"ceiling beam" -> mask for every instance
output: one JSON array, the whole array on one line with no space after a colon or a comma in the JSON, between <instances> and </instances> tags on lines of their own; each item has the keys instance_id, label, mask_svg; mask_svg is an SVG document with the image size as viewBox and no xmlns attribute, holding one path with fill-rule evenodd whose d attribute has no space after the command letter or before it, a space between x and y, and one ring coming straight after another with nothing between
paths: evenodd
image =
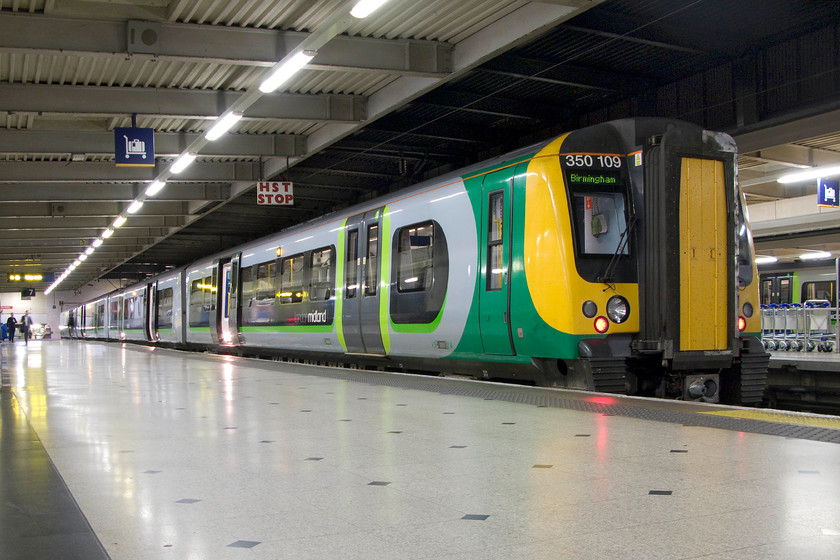
<instances>
[{"instance_id":1,"label":"ceiling beam","mask_svg":"<svg viewBox=\"0 0 840 560\"><path fill-rule=\"evenodd\" d=\"M132 115L163 118L215 119L245 93L227 91L126 87L77 86L30 84L1 84L0 89L0 110L14 112L35 112L47 115L51 114L97 116ZM295 94L274 93L263 95L248 108L245 119L261 119L300 120L326 122L359 123L365 118L366 99L362 96L329 94Z\"/></svg>"},{"instance_id":2,"label":"ceiling beam","mask_svg":"<svg viewBox=\"0 0 840 560\"><path fill-rule=\"evenodd\" d=\"M113 156L115 152L115 133L111 131L64 131L0 129L0 153L51 154L85 154L91 156ZM226 134L218 140L207 145L200 154L206 157L230 157L257 156L264 157L301 155L306 153L306 137L299 135ZM156 157L176 157L192 142L202 135L193 133L177 133L155 132L154 136L155 152Z\"/></svg>"},{"instance_id":3,"label":"ceiling beam","mask_svg":"<svg viewBox=\"0 0 840 560\"><path fill-rule=\"evenodd\" d=\"M0 218L53 218L58 216L99 218L104 217L110 217L114 218L125 210L130 204L119 202L80 202L40 203L32 202L19 204L5 202L0 204ZM175 216L188 214L188 203L179 201L166 201L148 200L136 214L132 216L129 222L139 216Z\"/></svg>"},{"instance_id":4,"label":"ceiling beam","mask_svg":"<svg viewBox=\"0 0 840 560\"><path fill-rule=\"evenodd\" d=\"M134 167L116 167L114 163L104 162L0 162L0 184L35 183L67 183L71 184L84 183L120 183L151 182L162 170L158 168L167 165L161 162L156 168ZM185 182L216 182L229 183L237 181L257 181L261 179L260 165L256 162L230 162L218 163L196 162L180 174L170 179L172 183Z\"/></svg>"},{"instance_id":5,"label":"ceiling beam","mask_svg":"<svg viewBox=\"0 0 840 560\"><path fill-rule=\"evenodd\" d=\"M0 14L0 52L23 52L44 55L75 55L113 57L166 62L171 61L269 68L300 45L311 33L214 25L199 25L142 21L108 21ZM387 73L420 76L441 76L451 71L452 45L437 41L337 36L318 50L318 56L307 68L320 70ZM153 40L148 45L139 38L146 31L151 31Z\"/></svg>"},{"instance_id":6,"label":"ceiling beam","mask_svg":"<svg viewBox=\"0 0 840 560\"><path fill-rule=\"evenodd\" d=\"M130 203L147 188L145 184L105 184L97 183L61 184L37 184L11 184L0 190L0 203L5 202L25 203L30 202L125 202ZM221 184L180 184L174 183L168 185L165 189L147 202L166 201L225 200L230 196L230 186Z\"/></svg>"}]
</instances>

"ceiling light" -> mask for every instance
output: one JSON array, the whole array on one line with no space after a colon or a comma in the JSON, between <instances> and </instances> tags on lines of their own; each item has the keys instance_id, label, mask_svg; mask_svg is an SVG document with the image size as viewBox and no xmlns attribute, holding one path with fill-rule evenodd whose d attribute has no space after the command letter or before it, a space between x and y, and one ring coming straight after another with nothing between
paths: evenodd
<instances>
[{"instance_id":1,"label":"ceiling light","mask_svg":"<svg viewBox=\"0 0 840 560\"><path fill-rule=\"evenodd\" d=\"M181 172L187 168L196 158L198 154L192 153L185 153L178 158L172 165L170 169L173 174L177 174Z\"/></svg>"},{"instance_id":2,"label":"ceiling light","mask_svg":"<svg viewBox=\"0 0 840 560\"><path fill-rule=\"evenodd\" d=\"M102 239L106 239L113 235L114 231L115 230L110 228L105 230L102 234ZM122 225L122 221L121 224L119 225Z\"/></svg>"},{"instance_id":3,"label":"ceiling light","mask_svg":"<svg viewBox=\"0 0 840 560\"><path fill-rule=\"evenodd\" d=\"M127 221L127 217L120 216L113 222L112 227L116 229L120 227Z\"/></svg>"},{"instance_id":4,"label":"ceiling light","mask_svg":"<svg viewBox=\"0 0 840 560\"><path fill-rule=\"evenodd\" d=\"M214 125L210 129L205 136L207 140L214 141L221 137L224 134L243 117L242 113L230 112L218 118Z\"/></svg>"},{"instance_id":5,"label":"ceiling light","mask_svg":"<svg viewBox=\"0 0 840 560\"><path fill-rule=\"evenodd\" d=\"M162 190L166 183L166 181L156 180L145 190L145 195L150 197L155 195Z\"/></svg>"},{"instance_id":6,"label":"ceiling light","mask_svg":"<svg viewBox=\"0 0 840 560\"><path fill-rule=\"evenodd\" d=\"M81 262L85 261L88 257L88 255L84 253L81 253L77 259L77 260Z\"/></svg>"},{"instance_id":7,"label":"ceiling light","mask_svg":"<svg viewBox=\"0 0 840 560\"><path fill-rule=\"evenodd\" d=\"M779 260L775 257L771 256L758 256L760 257L756 257L755 262L757 265L764 264L768 264L777 262Z\"/></svg>"},{"instance_id":8,"label":"ceiling light","mask_svg":"<svg viewBox=\"0 0 840 560\"><path fill-rule=\"evenodd\" d=\"M95 250L94 247L89 247L85 250L85 254L87 255L91 255Z\"/></svg>"},{"instance_id":9,"label":"ceiling light","mask_svg":"<svg viewBox=\"0 0 840 560\"><path fill-rule=\"evenodd\" d=\"M102 238L98 238L94 240L92 244L94 247L98 247L102 245L103 244L103 240ZM113 230L106 230L109 231L113 232Z\"/></svg>"},{"instance_id":10,"label":"ceiling light","mask_svg":"<svg viewBox=\"0 0 840 560\"><path fill-rule=\"evenodd\" d=\"M387 2L389 0L361 0L354 5L350 12L353 17L360 19L367 17L374 11Z\"/></svg>"},{"instance_id":11,"label":"ceiling light","mask_svg":"<svg viewBox=\"0 0 840 560\"><path fill-rule=\"evenodd\" d=\"M804 253L798 256L802 260L807 260L826 259L831 257L833 255L829 252L821 251L814 251L812 252Z\"/></svg>"},{"instance_id":12,"label":"ceiling light","mask_svg":"<svg viewBox=\"0 0 840 560\"><path fill-rule=\"evenodd\" d=\"M81 264L81 261L79 259L75 259L77 260L74 260L71 266L72 266L74 270L77 267Z\"/></svg>"},{"instance_id":13,"label":"ceiling light","mask_svg":"<svg viewBox=\"0 0 840 560\"><path fill-rule=\"evenodd\" d=\"M812 179L827 177L840 174L840 165L836 166L815 167L802 171L791 173L783 176L777 179L777 182L782 183L791 183L804 181Z\"/></svg>"},{"instance_id":14,"label":"ceiling light","mask_svg":"<svg viewBox=\"0 0 840 560\"><path fill-rule=\"evenodd\" d=\"M133 214L140 210L140 209L143 205L143 201L136 200L126 209L127 213L132 214Z\"/></svg>"},{"instance_id":15,"label":"ceiling light","mask_svg":"<svg viewBox=\"0 0 840 560\"><path fill-rule=\"evenodd\" d=\"M260 84L259 89L264 93L270 93L274 91L283 83L289 79L306 65L315 55L314 51L303 51L297 53L284 62L278 63L275 68L268 77Z\"/></svg>"}]
</instances>

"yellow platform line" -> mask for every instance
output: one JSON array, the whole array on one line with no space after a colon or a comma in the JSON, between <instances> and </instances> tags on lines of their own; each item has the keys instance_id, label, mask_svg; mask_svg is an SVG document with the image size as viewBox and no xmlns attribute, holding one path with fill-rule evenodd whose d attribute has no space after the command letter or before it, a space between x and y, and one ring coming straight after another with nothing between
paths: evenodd
<instances>
[{"instance_id":1,"label":"yellow platform line","mask_svg":"<svg viewBox=\"0 0 840 560\"><path fill-rule=\"evenodd\" d=\"M794 424L840 430L840 417L832 416L824 416L801 413L772 410L726 410L722 411L699 412L702 414L754 420L779 423Z\"/></svg>"}]
</instances>

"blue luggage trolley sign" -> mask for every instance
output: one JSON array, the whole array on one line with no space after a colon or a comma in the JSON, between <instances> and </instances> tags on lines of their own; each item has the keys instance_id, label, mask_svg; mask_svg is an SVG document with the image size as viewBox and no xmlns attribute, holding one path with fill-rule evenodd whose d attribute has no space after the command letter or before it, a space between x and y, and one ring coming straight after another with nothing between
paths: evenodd
<instances>
[{"instance_id":1,"label":"blue luggage trolley sign","mask_svg":"<svg viewBox=\"0 0 840 560\"><path fill-rule=\"evenodd\" d=\"M130 166L155 167L154 141L154 129L148 128L133 128L115 128L115 150L116 166Z\"/></svg>"}]
</instances>

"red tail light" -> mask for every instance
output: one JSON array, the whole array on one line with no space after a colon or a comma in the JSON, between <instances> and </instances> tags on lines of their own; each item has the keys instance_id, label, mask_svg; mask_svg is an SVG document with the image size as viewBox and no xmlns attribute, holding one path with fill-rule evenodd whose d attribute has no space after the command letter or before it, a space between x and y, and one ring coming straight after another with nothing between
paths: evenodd
<instances>
[{"instance_id":1,"label":"red tail light","mask_svg":"<svg viewBox=\"0 0 840 560\"><path fill-rule=\"evenodd\" d=\"M609 327L609 323L606 317L600 316L595 319L594 323L594 327L597 332L601 334L605 333Z\"/></svg>"},{"instance_id":2,"label":"red tail light","mask_svg":"<svg viewBox=\"0 0 840 560\"><path fill-rule=\"evenodd\" d=\"M739 316L738 321L738 328L739 332L743 332L745 330L746 326L746 318L742 317Z\"/></svg>"}]
</instances>

